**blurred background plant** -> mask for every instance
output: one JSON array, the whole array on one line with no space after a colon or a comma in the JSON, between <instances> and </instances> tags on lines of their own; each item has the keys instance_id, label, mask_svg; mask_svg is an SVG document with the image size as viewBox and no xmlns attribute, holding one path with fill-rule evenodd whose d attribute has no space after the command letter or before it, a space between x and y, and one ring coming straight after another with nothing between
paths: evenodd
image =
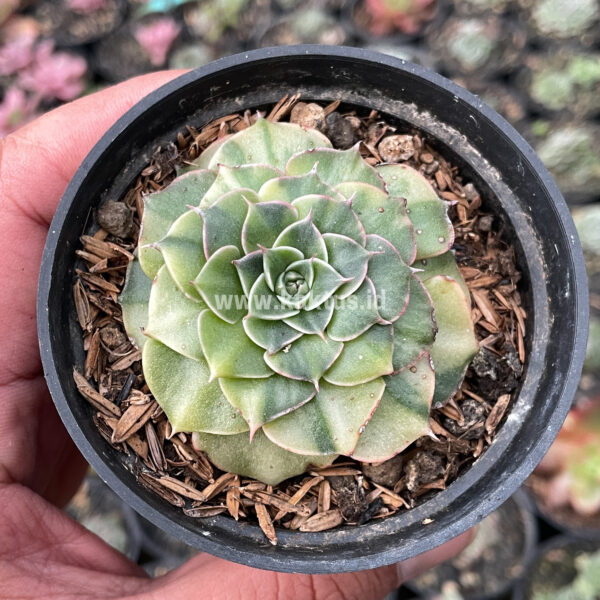
<instances>
[{"instance_id":1,"label":"blurred background plant","mask_svg":"<svg viewBox=\"0 0 600 600\"><path fill-rule=\"evenodd\" d=\"M379 50L439 71L478 95L514 125L536 149L556 179L571 206L584 245L590 280L592 323L588 355L576 402L583 405L600 396L600 173L600 0L20 0L0 0L0 138L5 136L49 109L109 84L156 69L197 67L221 56L269 45L305 43L346 44ZM190 549L161 540L154 547L148 535L140 559L152 573L165 572L189 556ZM443 597L461 597L466 587L448 585ZM582 423L580 407L569 422ZM170 548L161 556L147 548ZM556 531L548 524L544 536ZM110 494L109 490L99 488L98 495ZM587 464L583 457L576 463Z\"/></svg>"}]
</instances>

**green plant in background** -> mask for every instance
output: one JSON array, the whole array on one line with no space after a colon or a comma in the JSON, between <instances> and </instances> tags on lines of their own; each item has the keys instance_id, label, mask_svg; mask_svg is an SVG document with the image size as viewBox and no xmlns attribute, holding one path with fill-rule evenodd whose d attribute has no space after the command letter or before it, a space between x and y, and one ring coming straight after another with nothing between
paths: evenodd
<instances>
[{"instance_id":1,"label":"green plant in background","mask_svg":"<svg viewBox=\"0 0 600 600\"><path fill-rule=\"evenodd\" d=\"M586 403L571 410L563 426L551 448L538 467L536 472L551 477L545 500L546 505L550 508L558 508L569 505L578 513L585 516L597 514L600 510L600 400L588 400Z\"/></svg>"},{"instance_id":2,"label":"green plant in background","mask_svg":"<svg viewBox=\"0 0 600 600\"><path fill-rule=\"evenodd\" d=\"M531 22L540 35L562 39L581 36L587 31L594 27L600 14L597 0L535 0L531 10Z\"/></svg>"},{"instance_id":3,"label":"green plant in background","mask_svg":"<svg viewBox=\"0 0 600 600\"><path fill-rule=\"evenodd\" d=\"M600 596L600 552L596 552L591 554L585 553L580 555L575 558L575 564L577 571L577 575L571 584L558 590L554 590L550 592L538 592L533 594L532 600L597 600Z\"/></svg>"},{"instance_id":4,"label":"green plant in background","mask_svg":"<svg viewBox=\"0 0 600 600\"><path fill-rule=\"evenodd\" d=\"M480 68L488 62L496 46L496 42L491 35L485 22L477 19L470 19L458 22L457 20L455 29L449 32L446 45L447 50L454 59L461 67L465 72L472 72Z\"/></svg>"},{"instance_id":5,"label":"green plant in background","mask_svg":"<svg viewBox=\"0 0 600 600\"><path fill-rule=\"evenodd\" d=\"M552 173L563 193L568 199L581 200L595 197L600 186L600 139L598 127L592 124L570 124L554 128L549 125L542 127L542 123L537 129L540 133L545 129L550 133L538 144L536 149L541 159Z\"/></svg>"},{"instance_id":6,"label":"green plant in background","mask_svg":"<svg viewBox=\"0 0 600 600\"><path fill-rule=\"evenodd\" d=\"M234 28L238 26L244 10L248 3L248 0L206 0L202 2L197 2L186 10L185 20L192 31L205 42L214 43L219 41L226 29L230 28Z\"/></svg>"},{"instance_id":7,"label":"green plant in background","mask_svg":"<svg viewBox=\"0 0 600 600\"><path fill-rule=\"evenodd\" d=\"M588 53L566 53L562 52L554 55L533 57L527 61L530 73L529 94L536 103L548 110L555 111L567 110L577 117L583 118L595 115L600 109L600 95L598 91L600 84L600 55Z\"/></svg>"},{"instance_id":8,"label":"green plant in background","mask_svg":"<svg viewBox=\"0 0 600 600\"><path fill-rule=\"evenodd\" d=\"M470 297L450 249L454 236L446 205L418 172L404 165L368 166L357 149L335 150L320 132L260 118L254 125L207 148L188 170L163 190L146 197L138 251L140 260L132 263L121 299L125 328L143 351L143 370L148 386L168 417L174 431L193 431L196 448L204 450L218 467L274 484L313 465L327 465L341 453L370 463L390 458L429 430L430 404L442 404L455 392L477 347L470 312Z\"/></svg>"}]
</instances>

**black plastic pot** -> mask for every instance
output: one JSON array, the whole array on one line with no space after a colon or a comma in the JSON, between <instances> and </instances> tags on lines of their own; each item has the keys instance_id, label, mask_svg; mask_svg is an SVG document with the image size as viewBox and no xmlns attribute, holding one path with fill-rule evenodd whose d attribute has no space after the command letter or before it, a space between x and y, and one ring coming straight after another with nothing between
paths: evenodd
<instances>
[{"instance_id":1,"label":"black plastic pot","mask_svg":"<svg viewBox=\"0 0 600 600\"><path fill-rule=\"evenodd\" d=\"M573 518L577 523L571 522L564 516L556 515L550 510L544 507L534 492L527 486L523 487L529 497L532 505L540 518L553 529L563 534L572 538L579 538L594 541L600 544L600 517L596 516L592 518L587 519L572 512Z\"/></svg>"},{"instance_id":2,"label":"black plastic pot","mask_svg":"<svg viewBox=\"0 0 600 600\"><path fill-rule=\"evenodd\" d=\"M505 572L509 572L508 576L504 577L496 590L485 593L479 588L469 593L460 587L459 591L460 597L464 600L501 600L510 595L514 586L526 574L526 568L532 561L536 553L538 538L538 525L530 498L521 488L506 501L495 513L500 514L504 526L501 533L507 533L508 529L516 531L521 538L521 547L513 559L515 563L506 566ZM423 584L422 578L405 583L405 586L421 598L429 599L442 598L443 594L438 587L428 587ZM494 545L493 556L488 556L480 563L476 573L481 575L483 581L487 580L488 576L487 570L493 563L498 561L497 547L505 540L506 536L500 538ZM456 571L443 570L445 566L441 565L434 568L430 573L437 571L444 574L445 581L455 581ZM477 542L473 542L473 546L464 551L464 554L471 552L471 557L475 552L479 557L486 552L490 553L492 546L485 549L477 546ZM476 586L471 582L471 589Z\"/></svg>"},{"instance_id":3,"label":"black plastic pot","mask_svg":"<svg viewBox=\"0 0 600 600\"><path fill-rule=\"evenodd\" d=\"M532 592L536 583L554 584L557 588L551 591L557 591L562 587L569 584L576 574L574 563L574 558L583 553L600 551L600 542L595 542L572 538L568 536L557 536L540 545L537 552L528 566L527 574L516 587L511 600L529 600L533 597ZM554 567L546 568L543 572L539 570L545 557L552 553L556 554L553 558ZM563 551L560 555L555 551Z\"/></svg>"},{"instance_id":4,"label":"black plastic pot","mask_svg":"<svg viewBox=\"0 0 600 600\"><path fill-rule=\"evenodd\" d=\"M126 114L106 134L85 159L67 189L51 226L41 268L38 311L40 348L48 385L63 421L85 457L112 488L146 518L184 542L221 557L264 569L318 573L360 570L399 561L430 549L465 531L497 507L515 491L546 452L567 413L577 385L585 353L588 312L587 286L583 257L567 207L550 175L532 150L505 121L471 94L436 74L392 57L353 48L303 46L263 49L225 58L182 76L146 97ZM340 98L349 105L382 111L391 121L417 128L479 188L489 209L497 214L516 249L523 276L522 287L523 305L528 314L527 365L518 398L490 448L456 481L412 510L359 527L345 527L318 533L278 532L279 544L271 547L255 524L237 522L223 515L194 521L140 485L124 463L124 457L105 442L92 423L89 406L79 397L72 380L72 365L83 365L84 355L71 294L76 261L75 248L94 206L108 198L120 198L149 159L156 145L174 139L187 122L197 127L224 115L275 103L286 93L301 92L303 99L329 101Z\"/></svg>"}]
</instances>

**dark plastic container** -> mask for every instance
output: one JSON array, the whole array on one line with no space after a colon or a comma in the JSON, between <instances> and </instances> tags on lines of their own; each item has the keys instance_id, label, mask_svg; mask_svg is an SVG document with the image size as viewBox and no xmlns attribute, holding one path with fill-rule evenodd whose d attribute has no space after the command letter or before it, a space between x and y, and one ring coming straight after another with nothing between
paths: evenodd
<instances>
[{"instance_id":1,"label":"dark plastic container","mask_svg":"<svg viewBox=\"0 0 600 600\"><path fill-rule=\"evenodd\" d=\"M574 563L574 558L583 553L594 553L600 551L600 541L595 541L578 539L567 536L558 536L550 539L540 545L537 552L533 557L527 569L527 574L516 587L512 596L512 600L531 600L534 584L542 582L557 587L551 591L556 591L570 583L576 574ZM551 561L555 564L554 569L551 565L540 573L540 567L545 557L554 554Z\"/></svg>"},{"instance_id":2,"label":"dark plastic container","mask_svg":"<svg viewBox=\"0 0 600 600\"><path fill-rule=\"evenodd\" d=\"M568 209L556 185L534 152L507 122L470 93L438 75L399 59L358 49L339 47L301 46L264 49L224 58L176 79L140 101L108 131L83 162L64 195L50 229L41 268L38 311L40 349L48 385L62 419L79 448L101 477L139 513L180 540L223 558L264 569L317 573L352 571L376 567L415 556L454 537L484 518L518 488L547 450L564 420L577 386L585 353L588 318L587 284L582 253ZM412 510L359 527L349 526L315 534L279 530L279 544L271 547L258 527L223 516L194 520L141 486L126 466L122 455L109 446L94 427L88 405L78 395L72 377L72 366L83 364L84 354L71 294L79 238L94 207L107 198L120 198L160 144L174 139L187 122L197 127L226 114L276 103L286 93L301 92L303 99L330 101L338 98L361 109L377 109L398 123L418 129L481 190L487 208L496 213L516 249L521 270L523 305L528 314L526 343L527 365L518 397L490 448L453 483Z\"/></svg>"}]
</instances>

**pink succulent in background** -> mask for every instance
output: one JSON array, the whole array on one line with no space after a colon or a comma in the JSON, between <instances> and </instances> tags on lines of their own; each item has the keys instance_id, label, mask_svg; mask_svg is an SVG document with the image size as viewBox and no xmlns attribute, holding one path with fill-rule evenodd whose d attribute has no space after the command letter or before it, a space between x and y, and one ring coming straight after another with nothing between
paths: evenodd
<instances>
[{"instance_id":1,"label":"pink succulent in background","mask_svg":"<svg viewBox=\"0 0 600 600\"><path fill-rule=\"evenodd\" d=\"M140 45L147 53L151 63L155 66L162 66L165 62L170 48L180 32L181 28L171 17L165 17L154 20L150 23L141 25L137 27L134 33L135 38Z\"/></svg>"},{"instance_id":2,"label":"pink succulent in background","mask_svg":"<svg viewBox=\"0 0 600 600\"><path fill-rule=\"evenodd\" d=\"M3 99L0 103L0 138L5 136L35 117L35 103L28 99L24 91L16 86L7 89Z\"/></svg>"},{"instance_id":3,"label":"pink succulent in background","mask_svg":"<svg viewBox=\"0 0 600 600\"><path fill-rule=\"evenodd\" d=\"M23 17L19 16L13 18L3 26L2 31L3 44L0 47L0 75L11 75L29 65L33 59L33 47L39 34L39 27L36 21L29 17Z\"/></svg>"},{"instance_id":4,"label":"pink succulent in background","mask_svg":"<svg viewBox=\"0 0 600 600\"><path fill-rule=\"evenodd\" d=\"M425 22L429 21L435 14L437 10L437 0L366 0L366 8L371 19L370 30L375 35L384 35L396 30L409 35L418 33Z\"/></svg>"},{"instance_id":5,"label":"pink succulent in background","mask_svg":"<svg viewBox=\"0 0 600 600\"><path fill-rule=\"evenodd\" d=\"M534 472L545 479L547 483L543 497L544 505L551 510L570 505L573 510L584 516L600 514L600 399L596 398L572 409L551 448Z\"/></svg>"},{"instance_id":6,"label":"pink succulent in background","mask_svg":"<svg viewBox=\"0 0 600 600\"><path fill-rule=\"evenodd\" d=\"M90 14L102 9L108 5L108 0L66 0L66 4L68 8L74 12L81 14Z\"/></svg>"},{"instance_id":7,"label":"pink succulent in background","mask_svg":"<svg viewBox=\"0 0 600 600\"><path fill-rule=\"evenodd\" d=\"M21 87L32 92L41 99L58 99L64 101L72 100L81 94L84 89L84 76L87 70L87 63L83 58L64 52L55 52L52 41L44 41L39 44L35 50L34 59L31 65L19 74L19 83Z\"/></svg>"}]
</instances>

